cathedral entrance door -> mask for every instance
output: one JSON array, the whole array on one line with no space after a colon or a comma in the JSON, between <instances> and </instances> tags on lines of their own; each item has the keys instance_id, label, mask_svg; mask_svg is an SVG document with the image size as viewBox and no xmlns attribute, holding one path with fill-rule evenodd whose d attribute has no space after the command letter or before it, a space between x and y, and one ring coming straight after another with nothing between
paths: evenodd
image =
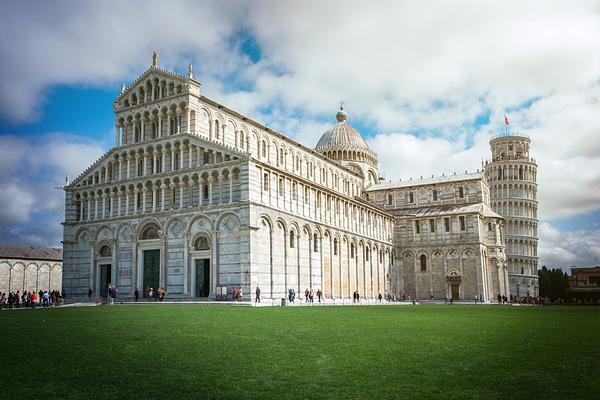
<instances>
[{"instance_id":1,"label":"cathedral entrance door","mask_svg":"<svg viewBox=\"0 0 600 400\"><path fill-rule=\"evenodd\" d=\"M111 275L112 265L110 264L103 264L105 265L100 265L100 296L104 298L108 297L107 296L107 291L108 285L112 283L111 280Z\"/></svg>"},{"instance_id":2,"label":"cathedral entrance door","mask_svg":"<svg viewBox=\"0 0 600 400\"><path fill-rule=\"evenodd\" d=\"M455 285L451 285L451 292L453 301L456 301L460 299L459 292L459 285L457 284L453 284Z\"/></svg>"},{"instance_id":3,"label":"cathedral entrance door","mask_svg":"<svg viewBox=\"0 0 600 400\"><path fill-rule=\"evenodd\" d=\"M208 297L210 294L210 259L195 259L195 297Z\"/></svg>"},{"instance_id":4,"label":"cathedral entrance door","mask_svg":"<svg viewBox=\"0 0 600 400\"><path fill-rule=\"evenodd\" d=\"M160 264L160 250L156 249L157 250L147 250L143 251L143 283L144 295L146 296L150 287L156 292L159 288Z\"/></svg>"}]
</instances>

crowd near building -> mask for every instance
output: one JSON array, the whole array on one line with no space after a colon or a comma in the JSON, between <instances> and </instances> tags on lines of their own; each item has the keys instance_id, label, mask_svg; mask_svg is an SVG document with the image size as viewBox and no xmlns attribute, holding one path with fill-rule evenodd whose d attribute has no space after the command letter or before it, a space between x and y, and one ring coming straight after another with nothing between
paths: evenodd
<instances>
[{"instance_id":1,"label":"crowd near building","mask_svg":"<svg viewBox=\"0 0 600 400\"><path fill-rule=\"evenodd\" d=\"M162 289L172 298L224 298L241 288L251 301L256 287L260 287L262 300L286 298L289 292L320 291L325 302L356 298L376 300L380 294L386 298L440 299L493 301L498 295L537 296L536 164L529 156L529 138L516 134L491 140L492 160L477 172L391 182L380 179L377 157L357 130L352 127L343 108L336 115L337 123L324 133L313 150L202 95L200 83L194 78L191 66L186 76L160 68L156 52L151 66L114 100L116 145L67 185L64 231L64 288L74 296L87 297L90 290L102 296L109 285L125 297Z\"/></svg>"},{"instance_id":2,"label":"crowd near building","mask_svg":"<svg viewBox=\"0 0 600 400\"><path fill-rule=\"evenodd\" d=\"M40 292L62 291L63 265L62 249L58 248L39 248L19 246L0 246L0 293L9 294L9 293Z\"/></svg>"}]
</instances>

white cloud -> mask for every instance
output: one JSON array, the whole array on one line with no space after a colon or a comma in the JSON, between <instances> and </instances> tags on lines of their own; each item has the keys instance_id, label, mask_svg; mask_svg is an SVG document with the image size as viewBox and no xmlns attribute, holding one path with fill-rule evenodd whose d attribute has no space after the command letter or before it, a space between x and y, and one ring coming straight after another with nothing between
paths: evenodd
<instances>
[{"instance_id":1,"label":"white cloud","mask_svg":"<svg viewBox=\"0 0 600 400\"><path fill-rule=\"evenodd\" d=\"M106 147L104 143L77 136L58 133L50 133L25 140L10 136L0 136L0 160L3 160L0 169L0 242L58 246L62 233L61 223L64 212L64 193L54 187L63 184L65 171L72 178L79 174L101 155Z\"/></svg>"},{"instance_id":2,"label":"white cloud","mask_svg":"<svg viewBox=\"0 0 600 400\"><path fill-rule=\"evenodd\" d=\"M561 267L565 270L572 265L581 266L589 266L600 265L600 229L596 229L569 231L561 231L550 225L552 224L541 222L538 230L540 241L538 252L540 259L539 265L545 265L549 267Z\"/></svg>"},{"instance_id":3,"label":"white cloud","mask_svg":"<svg viewBox=\"0 0 600 400\"><path fill-rule=\"evenodd\" d=\"M21 189L16 183L11 183L7 184L0 184L0 225L23 223L28 222L30 219L35 199L32 193Z\"/></svg>"}]
</instances>

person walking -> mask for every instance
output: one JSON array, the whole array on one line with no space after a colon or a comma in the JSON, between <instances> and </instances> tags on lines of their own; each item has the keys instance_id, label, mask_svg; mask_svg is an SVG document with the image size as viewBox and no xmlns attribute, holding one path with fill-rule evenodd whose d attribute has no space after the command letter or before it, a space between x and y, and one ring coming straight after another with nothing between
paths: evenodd
<instances>
[{"instance_id":1,"label":"person walking","mask_svg":"<svg viewBox=\"0 0 600 400\"><path fill-rule=\"evenodd\" d=\"M233 289L232 295L232 299L234 302L237 301L238 291L237 293L237 289L235 286Z\"/></svg>"},{"instance_id":2,"label":"person walking","mask_svg":"<svg viewBox=\"0 0 600 400\"><path fill-rule=\"evenodd\" d=\"M322 293L320 289L318 289L317 292L318 302L321 303L321 301Z\"/></svg>"},{"instance_id":3,"label":"person walking","mask_svg":"<svg viewBox=\"0 0 600 400\"><path fill-rule=\"evenodd\" d=\"M154 292L152 287L150 287L148 291L148 300L146 301L150 302L152 300L154 293Z\"/></svg>"},{"instance_id":4,"label":"person walking","mask_svg":"<svg viewBox=\"0 0 600 400\"><path fill-rule=\"evenodd\" d=\"M255 303L261 302L260 296L261 292L259 286L257 286L255 292Z\"/></svg>"},{"instance_id":5,"label":"person walking","mask_svg":"<svg viewBox=\"0 0 600 400\"><path fill-rule=\"evenodd\" d=\"M90 287L88 291L88 301L91 301L91 296L93 293L93 291L91 287Z\"/></svg>"},{"instance_id":6,"label":"person walking","mask_svg":"<svg viewBox=\"0 0 600 400\"><path fill-rule=\"evenodd\" d=\"M139 295L140 293L138 288L136 288L134 294L135 298L135 302L138 302L139 298Z\"/></svg>"},{"instance_id":7,"label":"person walking","mask_svg":"<svg viewBox=\"0 0 600 400\"><path fill-rule=\"evenodd\" d=\"M243 289L240 285L240 287L238 291L238 301L243 301Z\"/></svg>"}]
</instances>

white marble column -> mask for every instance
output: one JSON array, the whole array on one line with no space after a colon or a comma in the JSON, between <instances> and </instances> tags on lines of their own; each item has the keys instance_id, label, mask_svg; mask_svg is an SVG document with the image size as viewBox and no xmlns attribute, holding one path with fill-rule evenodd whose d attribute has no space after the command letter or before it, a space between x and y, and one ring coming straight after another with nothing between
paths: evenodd
<instances>
[{"instance_id":1,"label":"white marble column","mask_svg":"<svg viewBox=\"0 0 600 400\"><path fill-rule=\"evenodd\" d=\"M152 212L156 212L156 208L157 194L157 190L155 186L153 186L152 191Z\"/></svg>"},{"instance_id":2,"label":"white marble column","mask_svg":"<svg viewBox=\"0 0 600 400\"><path fill-rule=\"evenodd\" d=\"M182 209L183 207L183 203L184 195L183 197L184 189L184 185L183 181L180 181L179 186L180 197L179 202L179 209Z\"/></svg>"},{"instance_id":3,"label":"white marble column","mask_svg":"<svg viewBox=\"0 0 600 400\"><path fill-rule=\"evenodd\" d=\"M102 195L102 218L105 218L106 202L106 193L103 192Z\"/></svg>"},{"instance_id":4,"label":"white marble column","mask_svg":"<svg viewBox=\"0 0 600 400\"><path fill-rule=\"evenodd\" d=\"M165 188L163 187L164 185L165 184L161 183L161 211L164 211L165 209Z\"/></svg>"}]
</instances>

